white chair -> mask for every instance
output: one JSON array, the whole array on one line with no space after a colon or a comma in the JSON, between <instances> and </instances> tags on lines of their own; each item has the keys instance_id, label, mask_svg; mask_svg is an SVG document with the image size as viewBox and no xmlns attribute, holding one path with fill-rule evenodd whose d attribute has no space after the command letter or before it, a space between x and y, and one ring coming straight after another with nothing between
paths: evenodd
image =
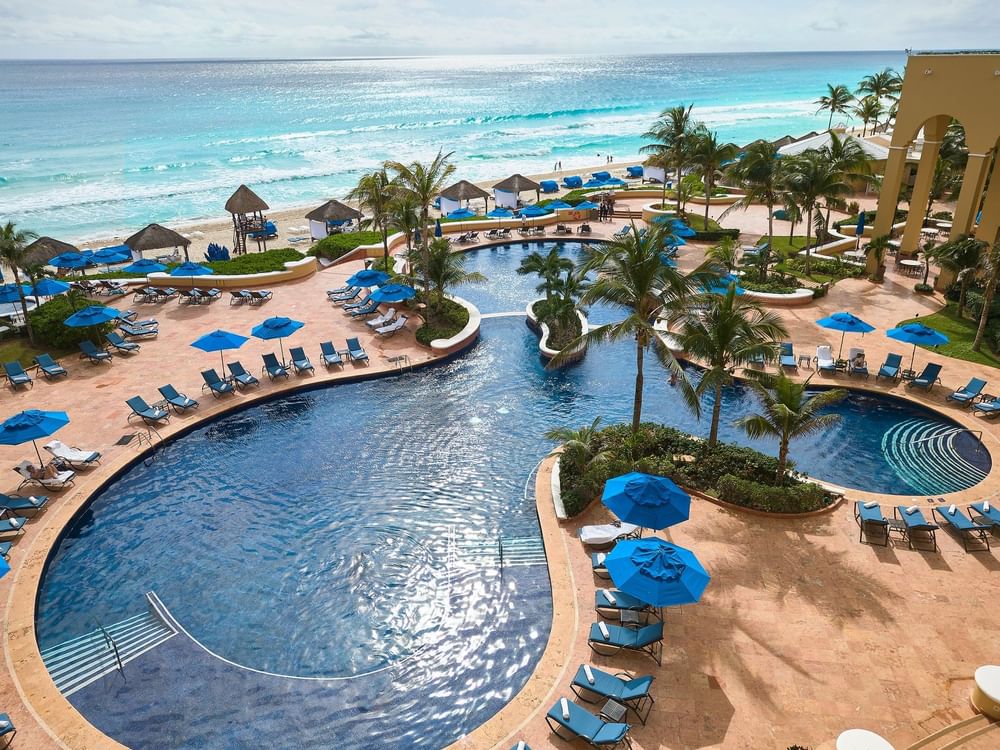
<instances>
[{"instance_id":1,"label":"white chair","mask_svg":"<svg viewBox=\"0 0 1000 750\"><path fill-rule=\"evenodd\" d=\"M817 370L824 373L836 373L837 369L836 363L832 357L831 347L825 345L821 346L817 346L815 360Z\"/></svg>"},{"instance_id":2,"label":"white chair","mask_svg":"<svg viewBox=\"0 0 1000 750\"><path fill-rule=\"evenodd\" d=\"M396 312L395 308L389 308L385 313L377 316L373 320L366 321L367 325L372 328L378 328L389 323L394 319Z\"/></svg>"},{"instance_id":3,"label":"white chair","mask_svg":"<svg viewBox=\"0 0 1000 750\"><path fill-rule=\"evenodd\" d=\"M58 440L52 440L43 447L56 458L61 460L71 466L78 468L99 462L101 456L101 452L83 450L73 447L68 446Z\"/></svg>"},{"instance_id":4,"label":"white chair","mask_svg":"<svg viewBox=\"0 0 1000 750\"><path fill-rule=\"evenodd\" d=\"M579 536L583 544L595 546L606 546L620 539L639 536L640 527L624 522L618 524L606 524L585 526L580 529Z\"/></svg>"},{"instance_id":5,"label":"white chair","mask_svg":"<svg viewBox=\"0 0 1000 750\"><path fill-rule=\"evenodd\" d=\"M28 484L37 484L48 489L57 490L61 490L73 483L75 476L75 472L71 470L61 470L57 472L55 477L33 476L32 471L35 468L31 462L26 460L15 466L15 471L22 477L22 481L18 489Z\"/></svg>"},{"instance_id":6,"label":"white chair","mask_svg":"<svg viewBox=\"0 0 1000 750\"><path fill-rule=\"evenodd\" d=\"M389 336L402 329L405 325L407 321L407 316L401 316L390 324L376 328L375 332L381 336Z\"/></svg>"}]
</instances>

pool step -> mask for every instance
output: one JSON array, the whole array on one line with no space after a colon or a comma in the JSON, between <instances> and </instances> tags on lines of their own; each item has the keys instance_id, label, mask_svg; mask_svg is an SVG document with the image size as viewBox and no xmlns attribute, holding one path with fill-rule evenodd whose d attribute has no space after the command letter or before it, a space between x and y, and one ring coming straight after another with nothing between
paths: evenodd
<instances>
[{"instance_id":1,"label":"pool step","mask_svg":"<svg viewBox=\"0 0 1000 750\"><path fill-rule=\"evenodd\" d=\"M976 750L997 747L1000 740L1000 724L991 721L984 714L975 716L955 722L933 733L910 745L907 750L956 750L960 747L964 750Z\"/></svg>"},{"instance_id":2,"label":"pool step","mask_svg":"<svg viewBox=\"0 0 1000 750\"><path fill-rule=\"evenodd\" d=\"M43 661L57 687L65 696L69 696L105 675L115 671L119 668L119 658L122 666L173 637L177 631L169 625L151 607L148 611L94 631L41 651ZM111 636L118 650L118 660L104 633Z\"/></svg>"},{"instance_id":3,"label":"pool step","mask_svg":"<svg viewBox=\"0 0 1000 750\"><path fill-rule=\"evenodd\" d=\"M955 441L967 431L952 425L914 417L896 424L884 432L882 440L883 453L888 463L916 490L916 494L942 494L967 488L985 479L986 473L965 459L955 445Z\"/></svg>"},{"instance_id":4,"label":"pool step","mask_svg":"<svg viewBox=\"0 0 1000 750\"><path fill-rule=\"evenodd\" d=\"M456 561L475 563L479 565L488 564L499 567L501 563L501 545L503 567L538 565L548 564L541 537L504 537L500 539L456 540L454 544Z\"/></svg>"}]
</instances>

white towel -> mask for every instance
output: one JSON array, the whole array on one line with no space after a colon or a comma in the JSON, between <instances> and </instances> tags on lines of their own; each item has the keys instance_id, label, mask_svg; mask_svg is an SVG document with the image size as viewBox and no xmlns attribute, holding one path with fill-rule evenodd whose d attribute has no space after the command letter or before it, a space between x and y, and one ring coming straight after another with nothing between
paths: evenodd
<instances>
[{"instance_id":1,"label":"white towel","mask_svg":"<svg viewBox=\"0 0 1000 750\"><path fill-rule=\"evenodd\" d=\"M957 508L956 504L951 504L948 508L947 512L951 515L953 515L957 512Z\"/></svg>"},{"instance_id":2,"label":"white towel","mask_svg":"<svg viewBox=\"0 0 1000 750\"><path fill-rule=\"evenodd\" d=\"M601 592L604 598L612 605L616 604L618 602L614 596L609 590L605 589L601 589Z\"/></svg>"},{"instance_id":3,"label":"white towel","mask_svg":"<svg viewBox=\"0 0 1000 750\"><path fill-rule=\"evenodd\" d=\"M569 720L570 716L569 707L568 702L566 698L560 698L560 704L563 720Z\"/></svg>"},{"instance_id":4,"label":"white towel","mask_svg":"<svg viewBox=\"0 0 1000 750\"><path fill-rule=\"evenodd\" d=\"M878 506L878 502L876 501L871 501L864 503L864 507L870 509Z\"/></svg>"},{"instance_id":5,"label":"white towel","mask_svg":"<svg viewBox=\"0 0 1000 750\"><path fill-rule=\"evenodd\" d=\"M15 519L10 519L10 524L11 528L18 528L21 524L21 520L17 518L13 518Z\"/></svg>"},{"instance_id":6,"label":"white towel","mask_svg":"<svg viewBox=\"0 0 1000 750\"><path fill-rule=\"evenodd\" d=\"M41 502L41 499L35 496L29 496L29 501L34 505L36 505Z\"/></svg>"},{"instance_id":7,"label":"white towel","mask_svg":"<svg viewBox=\"0 0 1000 750\"><path fill-rule=\"evenodd\" d=\"M597 562L602 565L604 564L606 557L606 553L598 553L597 556Z\"/></svg>"},{"instance_id":8,"label":"white towel","mask_svg":"<svg viewBox=\"0 0 1000 750\"><path fill-rule=\"evenodd\" d=\"M522 741L519 741L516 747L516 750L526 750L526 746L525 741L521 740Z\"/></svg>"},{"instance_id":9,"label":"white towel","mask_svg":"<svg viewBox=\"0 0 1000 750\"><path fill-rule=\"evenodd\" d=\"M915 513L919 510L917 505L911 505L905 509L906 513L911 514Z\"/></svg>"},{"instance_id":10,"label":"white towel","mask_svg":"<svg viewBox=\"0 0 1000 750\"><path fill-rule=\"evenodd\" d=\"M10 722L6 720L0 720L0 729L5 729L10 726Z\"/></svg>"},{"instance_id":11,"label":"white towel","mask_svg":"<svg viewBox=\"0 0 1000 750\"><path fill-rule=\"evenodd\" d=\"M605 640L609 640L610 636L610 633L605 623L600 621L599 625L599 629L602 635Z\"/></svg>"},{"instance_id":12,"label":"white towel","mask_svg":"<svg viewBox=\"0 0 1000 750\"><path fill-rule=\"evenodd\" d=\"M595 684L595 678L592 670L589 665L584 665L583 667L585 674L586 678L591 685Z\"/></svg>"},{"instance_id":13,"label":"white towel","mask_svg":"<svg viewBox=\"0 0 1000 750\"><path fill-rule=\"evenodd\" d=\"M990 505L988 501L984 501L983 504L983 510L987 513L990 509Z\"/></svg>"}]
</instances>

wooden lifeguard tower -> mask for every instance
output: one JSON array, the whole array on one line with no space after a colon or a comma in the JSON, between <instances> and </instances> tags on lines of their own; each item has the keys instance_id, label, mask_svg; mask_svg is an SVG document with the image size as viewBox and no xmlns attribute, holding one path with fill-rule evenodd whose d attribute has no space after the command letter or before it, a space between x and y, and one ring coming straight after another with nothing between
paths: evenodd
<instances>
[{"instance_id":1,"label":"wooden lifeguard tower","mask_svg":"<svg viewBox=\"0 0 1000 750\"><path fill-rule=\"evenodd\" d=\"M247 241L249 236L257 242L258 250L266 250L267 232L267 219L263 212L269 209L268 204L245 185L241 185L230 197L225 204L225 210L232 215L233 225L233 255L241 255L247 253Z\"/></svg>"}]
</instances>

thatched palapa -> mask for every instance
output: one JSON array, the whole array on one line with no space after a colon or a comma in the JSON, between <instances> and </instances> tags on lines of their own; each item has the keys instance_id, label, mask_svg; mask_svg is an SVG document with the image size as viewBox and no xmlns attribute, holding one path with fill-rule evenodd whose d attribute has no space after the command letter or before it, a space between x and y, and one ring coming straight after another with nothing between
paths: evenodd
<instances>
[{"instance_id":1,"label":"thatched palapa","mask_svg":"<svg viewBox=\"0 0 1000 750\"><path fill-rule=\"evenodd\" d=\"M460 202L475 199L485 199L491 196L489 192L466 180L461 180L441 191L440 197L456 202Z\"/></svg>"},{"instance_id":2,"label":"thatched palapa","mask_svg":"<svg viewBox=\"0 0 1000 750\"><path fill-rule=\"evenodd\" d=\"M337 200L331 200L306 214L305 218L311 221L322 222L344 221L363 218L361 212Z\"/></svg>"},{"instance_id":3,"label":"thatched palapa","mask_svg":"<svg viewBox=\"0 0 1000 750\"><path fill-rule=\"evenodd\" d=\"M235 192L230 196L225 205L225 210L232 214L251 214L257 212L262 212L269 209L268 204L249 188L242 183Z\"/></svg>"},{"instance_id":4,"label":"thatched palapa","mask_svg":"<svg viewBox=\"0 0 1000 750\"><path fill-rule=\"evenodd\" d=\"M517 194L526 191L540 191L540 184L520 174L514 174L509 177L497 183L493 186L494 190L498 190Z\"/></svg>"},{"instance_id":5,"label":"thatched palapa","mask_svg":"<svg viewBox=\"0 0 1000 750\"><path fill-rule=\"evenodd\" d=\"M25 248L25 257L24 266L46 265L53 258L66 252L80 252L76 246L47 236L41 236Z\"/></svg>"}]
</instances>

